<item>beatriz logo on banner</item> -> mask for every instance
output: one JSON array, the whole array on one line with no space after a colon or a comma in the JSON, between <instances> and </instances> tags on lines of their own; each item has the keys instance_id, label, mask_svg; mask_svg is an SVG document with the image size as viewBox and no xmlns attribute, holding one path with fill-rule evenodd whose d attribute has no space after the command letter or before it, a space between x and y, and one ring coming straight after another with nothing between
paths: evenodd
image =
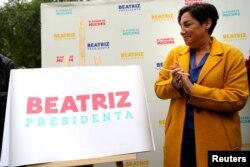
<instances>
[{"instance_id":1,"label":"beatriz logo on banner","mask_svg":"<svg viewBox=\"0 0 250 167\"><path fill-rule=\"evenodd\" d=\"M185 0L185 5L190 5L194 3L202 3L202 0Z\"/></svg>"},{"instance_id":2,"label":"beatriz logo on banner","mask_svg":"<svg viewBox=\"0 0 250 167\"><path fill-rule=\"evenodd\" d=\"M68 15L72 15L72 9L70 8L65 8L63 9L57 9L56 11L56 15L63 16Z\"/></svg>"},{"instance_id":3,"label":"beatriz logo on banner","mask_svg":"<svg viewBox=\"0 0 250 167\"><path fill-rule=\"evenodd\" d=\"M121 59L140 59L144 57L144 52L136 51L138 52L125 52L121 53Z\"/></svg>"},{"instance_id":4,"label":"beatriz logo on banner","mask_svg":"<svg viewBox=\"0 0 250 167\"><path fill-rule=\"evenodd\" d=\"M109 49L110 45L110 42L106 41L104 42L92 42L94 43L91 42L87 43L87 49L90 50L96 50L105 49Z\"/></svg>"},{"instance_id":5,"label":"beatriz logo on banner","mask_svg":"<svg viewBox=\"0 0 250 167\"><path fill-rule=\"evenodd\" d=\"M71 32L67 32L65 33L55 33L53 37L54 37L55 40L62 40L75 39L75 35L76 37L75 33Z\"/></svg>"},{"instance_id":6,"label":"beatriz logo on banner","mask_svg":"<svg viewBox=\"0 0 250 167\"><path fill-rule=\"evenodd\" d=\"M250 116L241 116L240 118L241 124L248 124L246 123L250 124Z\"/></svg>"},{"instance_id":7,"label":"beatriz logo on banner","mask_svg":"<svg viewBox=\"0 0 250 167\"><path fill-rule=\"evenodd\" d=\"M222 11L222 16L225 17L239 16L240 16L240 10L239 9L235 9L233 10L228 10Z\"/></svg>"},{"instance_id":8,"label":"beatriz logo on banner","mask_svg":"<svg viewBox=\"0 0 250 167\"><path fill-rule=\"evenodd\" d=\"M156 39L156 41L157 45L161 45L174 44L175 42L173 37L169 37L171 38L160 38Z\"/></svg>"},{"instance_id":9,"label":"beatriz logo on banner","mask_svg":"<svg viewBox=\"0 0 250 167\"><path fill-rule=\"evenodd\" d=\"M90 27L91 26L105 26L106 24L106 19L99 19L95 20L89 20L88 22Z\"/></svg>"},{"instance_id":10,"label":"beatriz logo on banner","mask_svg":"<svg viewBox=\"0 0 250 167\"><path fill-rule=\"evenodd\" d=\"M136 35L140 35L140 29L138 28L131 28L129 29L123 29L122 32L123 35L128 36Z\"/></svg>"},{"instance_id":11,"label":"beatriz logo on banner","mask_svg":"<svg viewBox=\"0 0 250 167\"><path fill-rule=\"evenodd\" d=\"M225 41L240 40L247 40L247 34L243 32L239 33L235 33L229 34L223 34L223 38Z\"/></svg>"},{"instance_id":12,"label":"beatriz logo on banner","mask_svg":"<svg viewBox=\"0 0 250 167\"><path fill-rule=\"evenodd\" d=\"M148 160L142 160L140 161L128 161L125 163L125 167L150 167L150 161Z\"/></svg>"},{"instance_id":13,"label":"beatriz logo on banner","mask_svg":"<svg viewBox=\"0 0 250 167\"><path fill-rule=\"evenodd\" d=\"M141 4L139 3L137 4L124 4L118 5L118 10L121 11L134 11L141 10Z\"/></svg>"},{"instance_id":14,"label":"beatriz logo on banner","mask_svg":"<svg viewBox=\"0 0 250 167\"><path fill-rule=\"evenodd\" d=\"M157 122L159 123L159 127L162 127L160 128L165 127L165 124L166 120L165 119L161 119Z\"/></svg>"},{"instance_id":15,"label":"beatriz logo on banner","mask_svg":"<svg viewBox=\"0 0 250 167\"><path fill-rule=\"evenodd\" d=\"M159 69L163 66L163 62L156 62L155 66L156 64L155 69Z\"/></svg>"},{"instance_id":16,"label":"beatriz logo on banner","mask_svg":"<svg viewBox=\"0 0 250 167\"><path fill-rule=\"evenodd\" d=\"M241 148L241 150L250 150L250 143L242 143Z\"/></svg>"},{"instance_id":17,"label":"beatriz logo on banner","mask_svg":"<svg viewBox=\"0 0 250 167\"><path fill-rule=\"evenodd\" d=\"M25 127L38 126L38 127L45 126L52 126L84 124L91 123L106 122L133 119L132 111L125 108L131 108L132 104L129 98L130 94L129 91L118 91L116 92L110 92L106 94L102 93L86 94L82 94L74 96L70 96L60 97L56 96L50 97L27 97L27 108L26 113L27 117L25 118L26 122ZM76 115L71 116L67 115L67 113L76 113ZM52 116L47 117L51 114Z\"/></svg>"},{"instance_id":18,"label":"beatriz logo on banner","mask_svg":"<svg viewBox=\"0 0 250 167\"><path fill-rule=\"evenodd\" d=\"M162 14L155 14L151 15L151 18L153 22L165 21L169 21L173 20L174 16L174 14L172 13L164 13Z\"/></svg>"},{"instance_id":19,"label":"beatriz logo on banner","mask_svg":"<svg viewBox=\"0 0 250 167\"><path fill-rule=\"evenodd\" d=\"M56 56L56 62L59 63L63 62L65 57L69 57L69 62L74 62L74 55L71 55L67 56Z\"/></svg>"}]
</instances>

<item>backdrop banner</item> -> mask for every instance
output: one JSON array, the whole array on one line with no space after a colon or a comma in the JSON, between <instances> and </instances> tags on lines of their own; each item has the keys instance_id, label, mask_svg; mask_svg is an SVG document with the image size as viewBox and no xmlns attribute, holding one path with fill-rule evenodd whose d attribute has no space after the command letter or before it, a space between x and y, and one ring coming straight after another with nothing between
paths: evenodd
<instances>
[{"instance_id":1,"label":"backdrop banner","mask_svg":"<svg viewBox=\"0 0 250 167\"><path fill-rule=\"evenodd\" d=\"M150 123L146 97L142 74L140 66L99 66L97 67L80 67L29 69L15 70L11 71L11 80L8 104L6 124L9 124L9 129L5 128L4 153L7 161L2 165L10 166L14 166L41 163L94 158L149 151L154 151L154 143Z\"/></svg>"},{"instance_id":2,"label":"backdrop banner","mask_svg":"<svg viewBox=\"0 0 250 167\"><path fill-rule=\"evenodd\" d=\"M250 4L250 0L147 0L92 0L87 2L55 3L45 3L41 5L42 67L62 67L65 56L69 58L69 66L75 66L84 65L88 66L99 65L140 65L142 68L143 77L145 81L145 86L152 125L156 146L156 151L137 154L137 160L125 161L125 167L159 167L163 166L163 156L164 134L165 120L169 106L169 100L162 100L157 98L154 91L153 86L158 75L158 71L167 55L172 48L184 44L183 40L180 34L180 27L177 20L179 8L197 2L208 2L214 4L218 11L219 19L212 35L222 42L232 45L240 49L246 59L249 59L250 41L250 25L249 18L250 12L249 8ZM242 134L242 150L250 150L250 98L247 104L240 114ZM116 167L112 162L107 164L97 164L96 167Z\"/></svg>"}]
</instances>

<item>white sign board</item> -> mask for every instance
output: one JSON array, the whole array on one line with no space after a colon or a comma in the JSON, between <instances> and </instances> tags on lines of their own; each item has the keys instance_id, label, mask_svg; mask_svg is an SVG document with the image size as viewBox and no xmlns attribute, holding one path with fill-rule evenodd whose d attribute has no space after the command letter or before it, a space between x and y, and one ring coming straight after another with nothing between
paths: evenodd
<instances>
[{"instance_id":1,"label":"white sign board","mask_svg":"<svg viewBox=\"0 0 250 167\"><path fill-rule=\"evenodd\" d=\"M140 66L93 66L91 67L77 67L55 68L29 69L13 70L11 76L7 115L9 115L10 128L4 130L10 134L8 143L8 136L4 138L5 144L10 145L3 150L3 154L9 151L9 157L5 154L7 166L15 166L40 163L84 159L116 155L149 151L154 150L154 143L150 124L142 74Z\"/></svg>"}]
</instances>

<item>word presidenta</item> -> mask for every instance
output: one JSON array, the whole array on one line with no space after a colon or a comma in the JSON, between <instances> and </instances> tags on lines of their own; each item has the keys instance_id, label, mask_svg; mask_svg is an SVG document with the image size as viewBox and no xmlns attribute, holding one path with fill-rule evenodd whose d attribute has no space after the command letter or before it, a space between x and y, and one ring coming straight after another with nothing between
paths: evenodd
<instances>
[{"instance_id":1,"label":"word presidenta","mask_svg":"<svg viewBox=\"0 0 250 167\"><path fill-rule=\"evenodd\" d=\"M122 110L122 108L127 108L133 106L129 100L129 91L120 91L118 92L109 92L106 94L102 93L88 94L83 94L74 96L67 96L60 98L56 96L54 97L46 97L43 99L39 97L27 97L27 106L26 113L28 117L26 119L26 127L35 126L53 126L74 124L80 124L104 122L108 121L126 119L133 119L132 113L128 109ZM77 114L72 116L66 113L72 113L72 112ZM48 114L52 114L54 115L48 118Z\"/></svg>"}]
</instances>

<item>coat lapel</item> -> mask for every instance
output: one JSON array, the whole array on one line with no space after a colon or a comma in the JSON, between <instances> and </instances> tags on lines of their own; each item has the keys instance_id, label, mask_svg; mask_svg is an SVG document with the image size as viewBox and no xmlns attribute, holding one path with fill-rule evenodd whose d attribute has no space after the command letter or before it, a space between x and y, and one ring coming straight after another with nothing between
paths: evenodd
<instances>
[{"instance_id":1,"label":"coat lapel","mask_svg":"<svg viewBox=\"0 0 250 167\"><path fill-rule=\"evenodd\" d=\"M209 72L222 58L223 48L222 50L220 42L216 40L217 39L213 37L212 40L212 46L211 51L200 73L197 83L200 83L203 79ZM189 72L190 54L190 49L188 46L184 46L186 47L183 47L179 54L178 59L179 65L180 63L180 68L184 70L184 72Z\"/></svg>"},{"instance_id":2,"label":"coat lapel","mask_svg":"<svg viewBox=\"0 0 250 167\"><path fill-rule=\"evenodd\" d=\"M214 37L213 39L212 42L213 40L211 51L201 71L198 79L197 83L200 83L203 79L216 64L218 64L218 63L222 58L222 56L221 56L223 52L222 47L221 49L220 44Z\"/></svg>"},{"instance_id":3,"label":"coat lapel","mask_svg":"<svg viewBox=\"0 0 250 167\"><path fill-rule=\"evenodd\" d=\"M179 56L178 57L178 61L181 69L188 73L189 72L189 68L190 56L189 47L183 47L185 48L181 51L180 52Z\"/></svg>"}]
</instances>

